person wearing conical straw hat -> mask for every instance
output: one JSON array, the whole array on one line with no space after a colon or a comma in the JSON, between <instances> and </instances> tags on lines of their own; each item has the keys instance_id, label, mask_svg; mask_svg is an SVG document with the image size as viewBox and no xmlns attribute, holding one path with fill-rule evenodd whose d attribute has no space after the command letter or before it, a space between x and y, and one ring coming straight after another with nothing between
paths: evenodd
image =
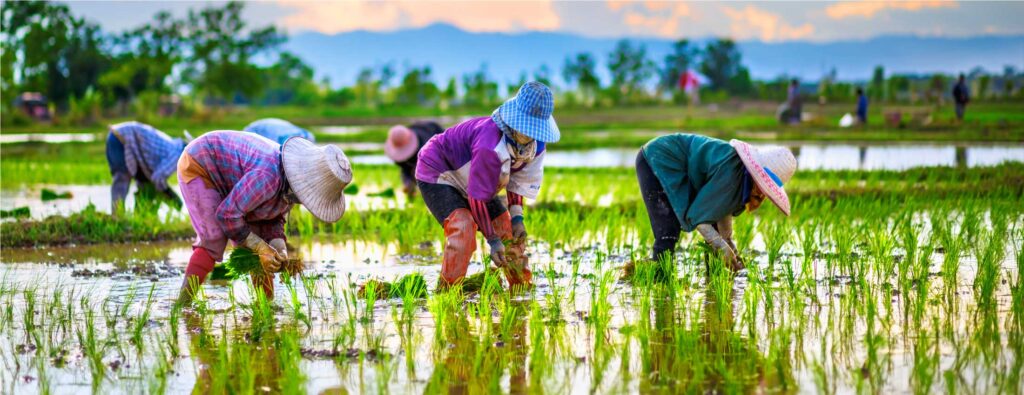
<instances>
[{"instance_id":1,"label":"person wearing conical straw hat","mask_svg":"<svg viewBox=\"0 0 1024 395\"><path fill-rule=\"evenodd\" d=\"M743 265L732 239L732 217L758 208L766 197L788 217L790 213L790 203L784 187L796 170L797 162L791 151L782 147L758 149L740 140L725 141L694 134L673 134L655 138L643 146L636 159L636 171L642 197L647 209L655 239L651 260L656 261L671 259L681 231L698 231L706 241L720 253L724 262L733 270L743 269ZM634 269L633 265L626 265L627 276Z\"/></svg>"},{"instance_id":2,"label":"person wearing conical straw hat","mask_svg":"<svg viewBox=\"0 0 1024 395\"><path fill-rule=\"evenodd\" d=\"M523 198L536 199L542 182L545 145L559 141L560 133L552 114L554 109L553 94L547 86L538 82L528 82L521 87L516 95L505 102L489 116L467 120L430 139L420 152L416 172L416 178L425 204L444 229L445 242L439 288L457 284L465 277L471 257L476 249L475 233L479 230L487 240L491 260L502 269L511 288L529 286L532 278L525 252L526 230L524 222ZM498 195L502 189L506 190L506 202L502 202ZM509 243L507 250L503 241Z\"/></svg>"},{"instance_id":3,"label":"person wearing conical straw hat","mask_svg":"<svg viewBox=\"0 0 1024 395\"><path fill-rule=\"evenodd\" d=\"M215 131L203 135L190 143L182 154L177 167L179 183L192 224L197 236L186 271L178 303L189 303L200 285L223 255L228 240L250 249L257 255L267 276L253 276L254 285L269 298L273 298L273 275L287 259L284 226L287 214L294 204L301 204L317 218L328 223L339 221L345 211L346 203L343 191L353 178L349 159L339 147L332 145L319 147L304 138L292 137L282 145L255 134L235 131Z\"/></svg>"},{"instance_id":4,"label":"person wearing conical straw hat","mask_svg":"<svg viewBox=\"0 0 1024 395\"><path fill-rule=\"evenodd\" d=\"M297 136L315 142L315 136L309 131L283 119L275 118L264 118L253 122L246 126L243 131L257 134L267 138L281 145L290 138Z\"/></svg>"},{"instance_id":5,"label":"person wearing conical straw hat","mask_svg":"<svg viewBox=\"0 0 1024 395\"><path fill-rule=\"evenodd\" d=\"M436 122L428 121L419 121L408 126L402 125L395 125L390 129L384 147L385 154L400 168L403 185L403 190L408 197L414 197L416 193L415 171L419 152L426 143L435 135L442 133L444 129Z\"/></svg>"}]
</instances>

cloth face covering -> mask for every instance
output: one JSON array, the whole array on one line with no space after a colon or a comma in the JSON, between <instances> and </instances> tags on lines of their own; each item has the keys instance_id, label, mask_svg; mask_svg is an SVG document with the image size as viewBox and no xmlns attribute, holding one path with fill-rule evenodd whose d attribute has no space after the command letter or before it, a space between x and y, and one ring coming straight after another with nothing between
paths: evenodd
<instances>
[{"instance_id":1,"label":"cloth face covering","mask_svg":"<svg viewBox=\"0 0 1024 395\"><path fill-rule=\"evenodd\" d=\"M505 124L496 110L492 114L492 118L504 135L504 141L512 160L512 168L517 168L531 162L535 157L537 150L537 140L531 139L527 144L520 144L516 139L517 136L524 136Z\"/></svg>"}]
</instances>

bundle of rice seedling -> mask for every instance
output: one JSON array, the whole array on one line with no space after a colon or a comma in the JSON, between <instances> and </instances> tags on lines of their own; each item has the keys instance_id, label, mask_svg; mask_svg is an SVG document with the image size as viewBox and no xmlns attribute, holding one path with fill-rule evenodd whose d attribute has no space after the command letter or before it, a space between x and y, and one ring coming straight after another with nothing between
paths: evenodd
<instances>
[{"instance_id":1,"label":"bundle of rice seedling","mask_svg":"<svg viewBox=\"0 0 1024 395\"><path fill-rule=\"evenodd\" d=\"M461 284L461 288L464 293L480 292L484 288L486 279L493 278L491 281L496 281L499 288L504 288L503 282L501 279L500 270L493 268L487 268L487 269L464 278Z\"/></svg>"},{"instance_id":2,"label":"bundle of rice seedling","mask_svg":"<svg viewBox=\"0 0 1024 395\"><path fill-rule=\"evenodd\" d=\"M388 298L401 298L405 293L410 293L416 298L424 298L427 294L427 289L426 282L422 274L414 273L401 277L398 281L393 283L377 280L371 280L361 286L358 292L358 296L364 298L367 296L367 290L371 288L373 289L377 299Z\"/></svg>"},{"instance_id":3,"label":"bundle of rice seedling","mask_svg":"<svg viewBox=\"0 0 1024 395\"><path fill-rule=\"evenodd\" d=\"M223 264L227 271L228 278L237 278L245 274L260 275L265 275L258 255L248 248L238 247L232 250L228 258Z\"/></svg>"},{"instance_id":4,"label":"bundle of rice seedling","mask_svg":"<svg viewBox=\"0 0 1024 395\"><path fill-rule=\"evenodd\" d=\"M264 275L263 269L258 255L248 248L242 247L238 247L232 250L228 258L222 265L218 265L214 267L214 273L210 279L223 279L232 280L246 274L255 275ZM301 274L304 269L304 263L300 257L289 257L281 266L279 271L291 275ZM217 273L219 266L223 266L221 273Z\"/></svg>"}]
</instances>

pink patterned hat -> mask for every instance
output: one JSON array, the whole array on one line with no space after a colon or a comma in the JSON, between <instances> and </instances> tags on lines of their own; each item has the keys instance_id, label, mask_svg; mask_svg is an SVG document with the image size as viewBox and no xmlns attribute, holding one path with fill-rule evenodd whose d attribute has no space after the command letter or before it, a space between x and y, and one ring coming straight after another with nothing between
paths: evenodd
<instances>
[{"instance_id":1,"label":"pink patterned hat","mask_svg":"<svg viewBox=\"0 0 1024 395\"><path fill-rule=\"evenodd\" d=\"M389 131L387 139L384 147L385 153L393 162L403 162L409 159L416 154L419 143L417 136L412 130L405 126L401 125L395 125Z\"/></svg>"},{"instance_id":2,"label":"pink patterned hat","mask_svg":"<svg viewBox=\"0 0 1024 395\"><path fill-rule=\"evenodd\" d=\"M797 168L797 160L789 149L781 147L759 149L739 140L734 139L729 142L736 151L759 189L786 215L790 215L790 202L783 185L791 179Z\"/></svg>"}]
</instances>

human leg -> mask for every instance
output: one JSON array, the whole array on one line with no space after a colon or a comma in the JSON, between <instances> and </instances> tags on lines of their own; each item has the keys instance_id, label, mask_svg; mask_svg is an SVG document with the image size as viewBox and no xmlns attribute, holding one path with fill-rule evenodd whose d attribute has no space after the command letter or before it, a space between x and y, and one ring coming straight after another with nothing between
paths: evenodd
<instances>
[{"instance_id":1,"label":"human leg","mask_svg":"<svg viewBox=\"0 0 1024 395\"><path fill-rule=\"evenodd\" d=\"M468 202L454 187L438 184L427 183L420 181L418 185L424 202L434 216L443 227L445 234L445 243L443 253L441 275L439 281L439 286L444 287L456 284L465 277L472 256L476 249L476 243L475 234L477 230L477 226L469 209Z\"/></svg>"},{"instance_id":2,"label":"human leg","mask_svg":"<svg viewBox=\"0 0 1024 395\"><path fill-rule=\"evenodd\" d=\"M113 180L111 188L111 213L117 213L127 196L131 180L131 176L126 164L124 146L114 133L108 133L108 137L106 143L106 155Z\"/></svg>"},{"instance_id":3,"label":"human leg","mask_svg":"<svg viewBox=\"0 0 1024 395\"><path fill-rule=\"evenodd\" d=\"M664 259L673 255L675 247L678 242L681 227L668 199L667 195L660 182L655 176L642 152L637 155L636 164L636 169L638 181L643 200L647 209L655 240L651 258L655 260Z\"/></svg>"}]
</instances>

